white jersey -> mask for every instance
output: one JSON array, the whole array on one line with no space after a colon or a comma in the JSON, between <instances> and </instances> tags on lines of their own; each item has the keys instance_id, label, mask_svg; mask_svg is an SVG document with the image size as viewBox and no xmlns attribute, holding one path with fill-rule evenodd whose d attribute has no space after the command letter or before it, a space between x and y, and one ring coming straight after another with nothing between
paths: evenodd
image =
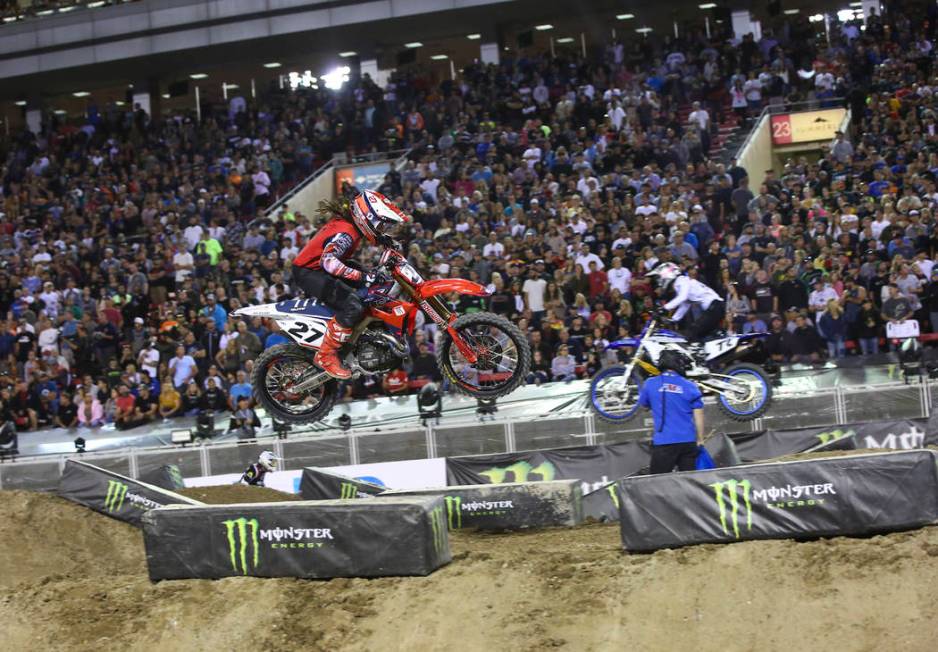
<instances>
[{"instance_id":1,"label":"white jersey","mask_svg":"<svg viewBox=\"0 0 938 652\"><path fill-rule=\"evenodd\" d=\"M664 309L669 310L674 310L673 319L680 320L694 304L698 305L706 311L714 301L722 300L717 293L704 283L690 278L682 274L674 282L675 297L665 304Z\"/></svg>"}]
</instances>

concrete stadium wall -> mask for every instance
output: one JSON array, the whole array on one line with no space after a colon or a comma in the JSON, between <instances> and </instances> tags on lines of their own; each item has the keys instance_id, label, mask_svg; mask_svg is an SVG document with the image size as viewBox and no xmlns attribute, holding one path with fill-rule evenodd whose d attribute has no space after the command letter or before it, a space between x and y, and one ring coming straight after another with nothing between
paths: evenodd
<instances>
[{"instance_id":1,"label":"concrete stadium wall","mask_svg":"<svg viewBox=\"0 0 938 652\"><path fill-rule=\"evenodd\" d=\"M771 134L770 114L766 111L755 128L752 136L744 148L737 157L738 164L749 173L749 188L758 195L758 188L764 179L766 170L772 169L773 159L773 148Z\"/></svg>"}]
</instances>

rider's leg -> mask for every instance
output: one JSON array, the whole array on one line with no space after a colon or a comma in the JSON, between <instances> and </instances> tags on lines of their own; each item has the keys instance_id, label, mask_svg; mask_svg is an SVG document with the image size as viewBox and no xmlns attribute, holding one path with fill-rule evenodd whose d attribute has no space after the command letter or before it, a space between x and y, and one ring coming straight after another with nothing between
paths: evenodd
<instances>
[{"instance_id":1,"label":"rider's leg","mask_svg":"<svg viewBox=\"0 0 938 652\"><path fill-rule=\"evenodd\" d=\"M703 310L687 329L688 345L692 366L687 370L691 376L703 371L705 359L702 340L718 328L725 315L725 302L714 300L707 309Z\"/></svg>"},{"instance_id":2,"label":"rider's leg","mask_svg":"<svg viewBox=\"0 0 938 652\"><path fill-rule=\"evenodd\" d=\"M310 298L316 297L324 304L336 311L335 316L330 320L326 334L314 359L315 364L322 368L328 374L339 379L348 379L351 375L350 370L343 366L338 354L343 344L350 338L353 328L361 319L364 312L364 306L354 289L327 273L317 270L300 269L294 269L294 280Z\"/></svg>"}]
</instances>

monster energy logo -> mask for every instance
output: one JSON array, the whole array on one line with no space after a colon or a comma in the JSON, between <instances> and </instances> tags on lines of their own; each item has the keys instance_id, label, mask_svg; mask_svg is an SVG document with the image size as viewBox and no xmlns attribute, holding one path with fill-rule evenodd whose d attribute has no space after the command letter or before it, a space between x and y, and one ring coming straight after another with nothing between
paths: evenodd
<instances>
[{"instance_id":1,"label":"monster energy logo","mask_svg":"<svg viewBox=\"0 0 938 652\"><path fill-rule=\"evenodd\" d=\"M249 561L251 561L250 568L256 569L259 563L259 555L258 534L259 524L257 519L241 518L224 521L223 524L226 528L227 539L231 564L234 571L243 575L249 575ZM249 559L249 544L253 552Z\"/></svg>"},{"instance_id":2,"label":"monster energy logo","mask_svg":"<svg viewBox=\"0 0 938 652\"><path fill-rule=\"evenodd\" d=\"M174 487L178 487L180 488L184 487L184 481L181 475L181 473L178 467L174 465L168 466L168 472L170 480Z\"/></svg>"},{"instance_id":3,"label":"monster energy logo","mask_svg":"<svg viewBox=\"0 0 938 652\"><path fill-rule=\"evenodd\" d=\"M341 482L341 490L340 499L346 500L349 499L355 499L357 496L357 488L355 484L346 482Z\"/></svg>"},{"instance_id":4,"label":"monster energy logo","mask_svg":"<svg viewBox=\"0 0 938 652\"><path fill-rule=\"evenodd\" d=\"M123 503L129 487L125 484L114 480L109 480L105 500L104 507L107 512L113 512L120 509Z\"/></svg>"},{"instance_id":5,"label":"monster energy logo","mask_svg":"<svg viewBox=\"0 0 938 652\"><path fill-rule=\"evenodd\" d=\"M620 506L619 499L616 489L616 484L611 484L606 487L606 489L610 495L613 504L616 509L619 509Z\"/></svg>"},{"instance_id":6,"label":"monster energy logo","mask_svg":"<svg viewBox=\"0 0 938 652\"><path fill-rule=\"evenodd\" d=\"M443 518L443 507L436 507L431 510L430 515L434 549L438 555L442 553L446 540L446 527Z\"/></svg>"},{"instance_id":7,"label":"monster energy logo","mask_svg":"<svg viewBox=\"0 0 938 652\"><path fill-rule=\"evenodd\" d=\"M832 431L819 433L815 436L820 440L820 445L822 445L847 437L854 435L855 431L851 429L845 430L837 429Z\"/></svg>"},{"instance_id":8,"label":"monster energy logo","mask_svg":"<svg viewBox=\"0 0 938 652\"><path fill-rule=\"evenodd\" d=\"M460 529L462 526L462 510L461 508L462 498L458 496L444 496L447 513L447 520L449 529Z\"/></svg>"},{"instance_id":9,"label":"monster energy logo","mask_svg":"<svg viewBox=\"0 0 938 652\"><path fill-rule=\"evenodd\" d=\"M751 484L749 480L726 480L728 481L714 483L710 485L714 490L716 502L718 507L721 526L725 534L729 534L727 523L727 510L723 492L725 486L729 498L731 523L735 538L739 539L739 496L737 488L742 495L742 499L746 510L746 522L747 530L752 530L752 514L750 496Z\"/></svg>"},{"instance_id":10,"label":"monster energy logo","mask_svg":"<svg viewBox=\"0 0 938 652\"><path fill-rule=\"evenodd\" d=\"M549 462L544 462L534 468L527 461L520 461L509 466L503 467L494 467L486 470L479 473L480 476L487 477L493 485L506 482L506 478L510 473L514 482L525 482L529 481L529 477L535 475L540 476L540 480L547 481L553 481L556 475L556 470L553 464Z\"/></svg>"}]
</instances>

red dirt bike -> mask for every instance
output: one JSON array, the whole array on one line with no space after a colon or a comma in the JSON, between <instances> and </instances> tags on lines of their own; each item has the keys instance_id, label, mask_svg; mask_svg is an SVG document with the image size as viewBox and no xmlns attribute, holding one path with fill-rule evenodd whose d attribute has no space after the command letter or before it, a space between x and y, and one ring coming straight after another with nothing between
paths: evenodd
<instances>
[{"instance_id":1,"label":"red dirt bike","mask_svg":"<svg viewBox=\"0 0 938 652\"><path fill-rule=\"evenodd\" d=\"M488 292L479 284L461 279L426 280L399 252L389 249L383 253L378 271L390 273L390 279L359 292L366 307L365 315L342 350L345 365L357 376L361 374L381 374L397 368L410 352L405 336L413 333L419 310L443 332L442 342L437 353L437 362L444 375L459 391L481 399L491 399L507 395L523 383L530 369L531 355L529 344L520 330L503 317L487 312L459 316L449 308L441 296L453 293L488 297ZM264 305L245 307L233 312L234 316L270 318L292 342L268 348L256 359L252 379L254 398L277 420L294 423L305 423L321 420L329 413L336 399L336 381L314 364L313 360L334 311L312 298L299 298Z\"/></svg>"}]
</instances>

